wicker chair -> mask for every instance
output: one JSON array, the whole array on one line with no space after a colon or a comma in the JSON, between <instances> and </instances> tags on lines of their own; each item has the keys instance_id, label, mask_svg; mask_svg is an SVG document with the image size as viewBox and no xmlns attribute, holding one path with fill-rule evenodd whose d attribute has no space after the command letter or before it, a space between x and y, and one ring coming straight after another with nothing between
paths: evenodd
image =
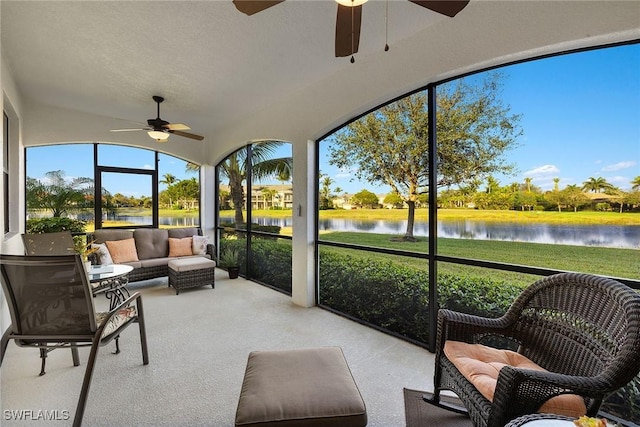
<instances>
[{"instance_id":1,"label":"wicker chair","mask_svg":"<svg viewBox=\"0 0 640 427\"><path fill-rule=\"evenodd\" d=\"M438 319L433 398L425 400L443 407L448 407L440 401L440 390L450 390L458 395L475 426L499 427L520 416L535 413L551 398L558 396L569 397L583 404L587 416L595 416L604 398L609 394L630 382L640 370L640 293L614 280L585 274L563 273L541 279L523 291L503 317L492 319L463 314L444 309L439 311ZM499 370L492 400L487 398L471 381L465 377L444 352L447 341L456 341L455 345L465 348L463 343L499 345L502 349L511 348L518 353L510 353L518 358L531 360L543 370L524 369L507 365ZM496 351L480 346L474 346L492 352Z\"/></svg>"},{"instance_id":2,"label":"wicker chair","mask_svg":"<svg viewBox=\"0 0 640 427\"><path fill-rule=\"evenodd\" d=\"M99 347L106 345L131 324L138 323L139 327L143 364L148 365L148 355L142 301L139 293L134 294L113 310L105 313L95 313L93 298L81 258L78 254L63 256L32 256L0 255L0 266L3 290L7 299L12 323L3 335L0 344L0 365L2 364L9 340L14 340L18 346L41 348L71 348L75 367L79 365L78 347L90 346L91 348L73 424L75 426L81 425Z\"/></svg>"}]
</instances>

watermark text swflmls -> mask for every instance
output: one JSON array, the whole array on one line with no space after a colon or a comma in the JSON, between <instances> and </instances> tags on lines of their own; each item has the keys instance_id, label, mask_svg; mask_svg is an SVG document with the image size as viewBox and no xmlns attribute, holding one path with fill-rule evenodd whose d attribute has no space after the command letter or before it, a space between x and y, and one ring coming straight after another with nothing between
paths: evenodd
<instances>
[{"instance_id":1,"label":"watermark text swflmls","mask_svg":"<svg viewBox=\"0 0 640 427\"><path fill-rule=\"evenodd\" d=\"M4 420L9 421L9 420L18 421L65 421L70 419L70 414L69 410L43 410L22 409L18 410L3 410L3 416Z\"/></svg>"}]
</instances>

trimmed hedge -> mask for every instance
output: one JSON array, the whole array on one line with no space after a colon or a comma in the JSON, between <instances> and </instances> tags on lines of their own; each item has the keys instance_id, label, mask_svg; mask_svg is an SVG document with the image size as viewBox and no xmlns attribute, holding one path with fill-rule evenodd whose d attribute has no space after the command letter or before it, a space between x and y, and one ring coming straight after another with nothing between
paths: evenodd
<instances>
[{"instance_id":1,"label":"trimmed hedge","mask_svg":"<svg viewBox=\"0 0 640 427\"><path fill-rule=\"evenodd\" d=\"M86 221L73 219L65 217L49 217L47 218L36 218L27 220L26 225L26 233L33 234L48 233L64 231L69 231L73 233L82 233L85 231Z\"/></svg>"},{"instance_id":2,"label":"trimmed hedge","mask_svg":"<svg viewBox=\"0 0 640 427\"><path fill-rule=\"evenodd\" d=\"M251 268L253 279L282 290L291 295L292 290L292 263L291 246L290 242L280 242L271 238L263 238L257 237L252 240L252 259ZM246 239L223 239L221 242L221 249L227 247L240 248L240 255L241 273L246 275Z\"/></svg>"},{"instance_id":3,"label":"trimmed hedge","mask_svg":"<svg viewBox=\"0 0 640 427\"><path fill-rule=\"evenodd\" d=\"M385 263L377 262L373 263L363 256L353 256L338 254L329 250L322 250L320 258L320 303L339 311L425 344L429 341L429 325L428 274L426 270L421 270L389 261ZM448 274L440 274L438 278L439 303L440 307L487 317L498 317L504 313L521 290L507 283L486 278L453 276Z\"/></svg>"}]
</instances>

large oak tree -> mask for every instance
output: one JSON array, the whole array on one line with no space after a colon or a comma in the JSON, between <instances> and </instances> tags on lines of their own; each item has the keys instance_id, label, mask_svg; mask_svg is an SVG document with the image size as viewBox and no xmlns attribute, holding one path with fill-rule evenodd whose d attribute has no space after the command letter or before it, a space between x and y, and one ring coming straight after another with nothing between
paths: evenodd
<instances>
[{"instance_id":1,"label":"large oak tree","mask_svg":"<svg viewBox=\"0 0 640 427\"><path fill-rule=\"evenodd\" d=\"M339 167L353 170L358 179L390 186L408 206L408 223L404 239L413 240L415 206L420 194L428 190L429 163L428 144L428 104L426 92L418 92L381 108L348 125L336 134L336 144L330 148L330 163ZM437 123L438 159L437 187L468 185L484 179L494 173L510 173L514 166L506 163L504 152L516 146L518 137L522 134L519 124L520 116L510 112L510 107L504 104L501 98L501 75L492 72L479 84L469 84L463 79L439 86L437 96Z\"/></svg>"}]
</instances>

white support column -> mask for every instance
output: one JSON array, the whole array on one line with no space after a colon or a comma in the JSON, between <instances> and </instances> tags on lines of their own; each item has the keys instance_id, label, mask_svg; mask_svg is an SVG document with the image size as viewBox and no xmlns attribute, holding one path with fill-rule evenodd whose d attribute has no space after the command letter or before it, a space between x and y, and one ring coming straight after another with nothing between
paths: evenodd
<instances>
[{"instance_id":1,"label":"white support column","mask_svg":"<svg viewBox=\"0 0 640 427\"><path fill-rule=\"evenodd\" d=\"M304 143L292 143L293 157L293 202L292 225L293 229L292 252L292 299L294 304L305 307L310 307L316 305L315 286L315 256L314 252L315 226L314 218L315 172L315 141L308 141Z\"/></svg>"},{"instance_id":2,"label":"white support column","mask_svg":"<svg viewBox=\"0 0 640 427\"><path fill-rule=\"evenodd\" d=\"M201 223L200 225L204 235L209 236L211 242L213 241L215 234L215 199L217 190L215 187L215 167L207 164L203 164L200 169L201 206L200 207Z\"/></svg>"}]
</instances>

